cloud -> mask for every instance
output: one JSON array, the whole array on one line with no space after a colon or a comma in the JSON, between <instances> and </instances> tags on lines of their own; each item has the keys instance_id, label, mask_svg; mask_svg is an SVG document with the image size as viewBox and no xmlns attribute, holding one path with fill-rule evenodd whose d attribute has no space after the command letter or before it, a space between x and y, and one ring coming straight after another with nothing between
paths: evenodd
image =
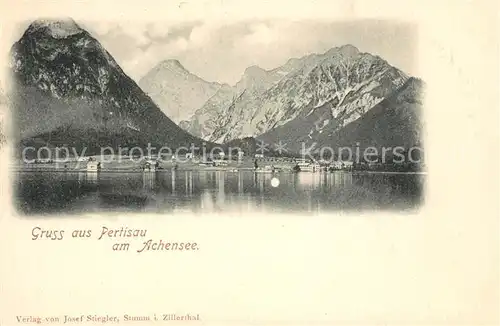
<instances>
[{"instance_id":1,"label":"cloud","mask_svg":"<svg viewBox=\"0 0 500 326\"><path fill-rule=\"evenodd\" d=\"M149 37L154 38L162 38L166 37L169 33L170 29L170 24L162 22L155 22L147 25L147 28L145 32L147 33Z\"/></svg>"},{"instance_id":2,"label":"cloud","mask_svg":"<svg viewBox=\"0 0 500 326\"><path fill-rule=\"evenodd\" d=\"M211 43L216 43L217 39L217 35L221 27L221 25L217 23L206 23L194 27L191 32L189 36L189 43L192 48L201 47Z\"/></svg>"},{"instance_id":3,"label":"cloud","mask_svg":"<svg viewBox=\"0 0 500 326\"><path fill-rule=\"evenodd\" d=\"M119 26L118 24L113 22L99 21L91 21L93 22L81 23L80 24L80 25L84 25L86 26L81 26L85 28L85 29L93 31L96 35L102 36L107 34L111 31L118 28Z\"/></svg>"},{"instance_id":4,"label":"cloud","mask_svg":"<svg viewBox=\"0 0 500 326\"><path fill-rule=\"evenodd\" d=\"M266 23L258 23L250 25L249 30L250 28L250 33L243 37L243 42L249 45L268 45L276 41L277 35L276 30L272 28Z\"/></svg>"}]
</instances>

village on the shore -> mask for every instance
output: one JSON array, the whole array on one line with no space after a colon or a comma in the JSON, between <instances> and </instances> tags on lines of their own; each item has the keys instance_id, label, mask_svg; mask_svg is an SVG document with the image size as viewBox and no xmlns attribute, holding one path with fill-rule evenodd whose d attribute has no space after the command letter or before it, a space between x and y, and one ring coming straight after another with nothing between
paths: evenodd
<instances>
[{"instance_id":1,"label":"village on the shore","mask_svg":"<svg viewBox=\"0 0 500 326\"><path fill-rule=\"evenodd\" d=\"M46 171L113 172L156 172L176 170L207 171L226 171L230 172L247 171L252 171L256 173L296 173L300 172L323 173L338 171L352 172L357 171L420 172L424 165L420 163L413 163L407 159L402 162L384 162L378 157L364 157L358 160L326 159L315 158L275 156L261 154L247 155L241 150L234 156L227 155L222 151L209 157L205 156L197 156L190 153L182 155L162 155L140 156L118 155L100 155L81 157L69 157L56 159L46 158L40 159L24 160L17 168L23 171Z\"/></svg>"}]
</instances>

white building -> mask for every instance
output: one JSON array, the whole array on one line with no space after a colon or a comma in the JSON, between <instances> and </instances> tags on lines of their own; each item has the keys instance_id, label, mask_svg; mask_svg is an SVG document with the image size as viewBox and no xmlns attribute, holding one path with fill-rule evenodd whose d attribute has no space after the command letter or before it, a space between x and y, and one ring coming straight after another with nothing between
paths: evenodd
<instances>
[{"instance_id":1,"label":"white building","mask_svg":"<svg viewBox=\"0 0 500 326\"><path fill-rule=\"evenodd\" d=\"M300 171L307 172L320 172L321 170L321 166L317 163L312 163L302 162L297 164L300 168Z\"/></svg>"}]
</instances>

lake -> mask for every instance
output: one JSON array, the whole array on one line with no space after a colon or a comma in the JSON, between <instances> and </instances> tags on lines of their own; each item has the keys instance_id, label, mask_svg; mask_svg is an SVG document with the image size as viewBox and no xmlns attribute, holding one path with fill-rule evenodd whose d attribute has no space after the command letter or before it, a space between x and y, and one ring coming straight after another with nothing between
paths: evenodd
<instances>
[{"instance_id":1,"label":"lake","mask_svg":"<svg viewBox=\"0 0 500 326\"><path fill-rule=\"evenodd\" d=\"M280 173L275 175L248 171L231 172L223 171L169 171L137 173L89 172L17 172L15 184L15 198L19 213L28 215L72 214L90 212L150 212L159 213L188 212L235 212L316 213L370 210L410 211L418 209L421 204L426 175L414 174L355 173L347 172L319 173Z\"/></svg>"}]
</instances>

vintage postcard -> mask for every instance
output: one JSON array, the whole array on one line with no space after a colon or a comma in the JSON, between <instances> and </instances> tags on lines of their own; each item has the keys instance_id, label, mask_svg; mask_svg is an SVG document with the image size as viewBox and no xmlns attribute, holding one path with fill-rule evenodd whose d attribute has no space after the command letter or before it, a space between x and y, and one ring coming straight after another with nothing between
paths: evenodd
<instances>
[{"instance_id":1,"label":"vintage postcard","mask_svg":"<svg viewBox=\"0 0 500 326\"><path fill-rule=\"evenodd\" d=\"M8 3L2 3L1 58L1 189L3 205L0 244L0 325L97 325L106 324L147 325L190 324L207 325L478 324L493 325L499 322L498 124L498 38L493 4L411 2L381 1L216 1L163 3L159 1L58 1L43 3L26 0L7 14Z\"/></svg>"}]
</instances>

